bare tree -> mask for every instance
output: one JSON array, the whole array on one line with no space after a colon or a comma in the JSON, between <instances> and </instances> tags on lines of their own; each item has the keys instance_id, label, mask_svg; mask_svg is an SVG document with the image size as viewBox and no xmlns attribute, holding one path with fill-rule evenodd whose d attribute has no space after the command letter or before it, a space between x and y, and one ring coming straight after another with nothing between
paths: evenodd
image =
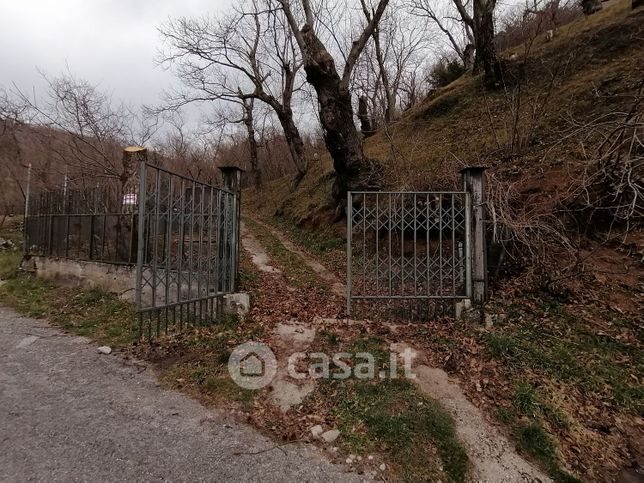
<instances>
[{"instance_id":1,"label":"bare tree","mask_svg":"<svg viewBox=\"0 0 644 483\"><path fill-rule=\"evenodd\" d=\"M80 179L90 179L96 177L109 177L118 178L123 188L132 178L138 167L129 162L129 158L122 155L123 146L129 144L143 145L151 139L158 127L157 119L137 114L123 104L116 104L95 86L86 81L77 79L69 73L52 79L45 78L48 84L47 99L42 105L20 92L20 99L35 113L34 124L48 128L44 134L58 133L50 147L54 155L58 156L62 164Z\"/></svg>"},{"instance_id":2,"label":"bare tree","mask_svg":"<svg viewBox=\"0 0 644 483\"><path fill-rule=\"evenodd\" d=\"M473 66L473 55L474 35L471 26L460 18L455 6L451 1L437 2L433 0L407 0L405 4L412 15L423 18L429 19L445 36L451 49L458 55L466 70L470 70Z\"/></svg>"},{"instance_id":3,"label":"bare tree","mask_svg":"<svg viewBox=\"0 0 644 483\"><path fill-rule=\"evenodd\" d=\"M430 19L447 37L453 49L459 56L468 71L471 64L474 72L483 71L485 83L489 86L498 85L501 79L501 72L494 41L495 34L494 19L496 0L470 0L452 0L456 14L445 10L438 11L431 0L407 0L407 4L411 11L417 15ZM476 50L473 65L471 61L472 47Z\"/></svg>"},{"instance_id":4,"label":"bare tree","mask_svg":"<svg viewBox=\"0 0 644 483\"><path fill-rule=\"evenodd\" d=\"M308 166L303 140L294 119L293 108L293 97L298 87L297 80L302 64L290 30L280 12L272 8L261 8L259 0L250 0L241 4L234 14L219 21L209 18L189 19L183 18L172 21L160 29L170 50L162 55L161 62L175 65L177 74L188 90L171 96L171 104L178 106L193 102L225 100L240 103L245 108L246 118L252 119L251 108L255 99L262 101L274 110L283 130L297 174L297 181L301 180L306 173Z\"/></svg>"},{"instance_id":5,"label":"bare tree","mask_svg":"<svg viewBox=\"0 0 644 483\"><path fill-rule=\"evenodd\" d=\"M303 21L296 18L297 11L292 7L290 0L277 0L281 5L301 52L308 81L316 91L318 100L320 119L324 132L325 143L333 159L336 176L333 192L334 198L341 204L346 203L346 194L348 190L362 189L373 185L374 163L365 156L362 144L362 139L355 125L353 107L349 88L354 67L382 17L390 0L379 0L377 5L370 15L360 34L352 43L340 75L334 59L316 32L316 16L309 0L300 0L298 4L302 7ZM365 4L365 0L361 0L364 10L370 10Z\"/></svg>"},{"instance_id":6,"label":"bare tree","mask_svg":"<svg viewBox=\"0 0 644 483\"><path fill-rule=\"evenodd\" d=\"M494 40L495 31L494 26L494 13L496 5L496 0L472 0L472 14L470 14L463 0L453 0L463 22L471 29L474 39L474 46L476 50L474 65L474 73L483 70L485 83L489 86L497 85L501 79L500 64L496 52Z\"/></svg>"},{"instance_id":7,"label":"bare tree","mask_svg":"<svg viewBox=\"0 0 644 483\"><path fill-rule=\"evenodd\" d=\"M357 64L354 83L371 101L372 113L378 113L385 124L391 123L403 107L400 97L403 85L407 92L406 107L416 96L417 83L414 78L423 62L421 55L429 47L430 37L425 26L412 21L408 13L401 9L390 9L383 17L372 35L373 43L365 48L365 53ZM371 13L363 2L363 13L367 19L371 19Z\"/></svg>"}]
</instances>

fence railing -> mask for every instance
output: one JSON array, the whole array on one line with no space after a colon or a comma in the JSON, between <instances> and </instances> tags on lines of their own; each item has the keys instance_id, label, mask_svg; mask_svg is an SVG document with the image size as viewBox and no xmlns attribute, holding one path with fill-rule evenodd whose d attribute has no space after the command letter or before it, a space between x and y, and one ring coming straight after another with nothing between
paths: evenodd
<instances>
[{"instance_id":1,"label":"fence railing","mask_svg":"<svg viewBox=\"0 0 644 483\"><path fill-rule=\"evenodd\" d=\"M136 303L142 315L141 322L150 332L152 325L156 331L173 324L202 323L216 317L221 310L221 296L234 291L237 266L238 194L225 188L211 186L155 166L145 164L141 166L138 238Z\"/></svg>"},{"instance_id":2,"label":"fence railing","mask_svg":"<svg viewBox=\"0 0 644 483\"><path fill-rule=\"evenodd\" d=\"M138 195L136 189L124 190L116 185L97 186L90 188L63 188L42 192L29 198L25 224L25 249L27 255L31 255L120 264L136 264L136 252L138 215L136 201Z\"/></svg>"},{"instance_id":3,"label":"fence railing","mask_svg":"<svg viewBox=\"0 0 644 483\"><path fill-rule=\"evenodd\" d=\"M140 335L157 335L174 327L180 329L189 325L207 325L219 319L223 308L223 296L235 290L239 256L239 169L223 168L226 187L216 187L141 161L138 176L124 187L117 178L104 179L101 185L81 188L66 186L28 196L25 211L25 255L135 266L135 301L139 314Z\"/></svg>"}]
</instances>

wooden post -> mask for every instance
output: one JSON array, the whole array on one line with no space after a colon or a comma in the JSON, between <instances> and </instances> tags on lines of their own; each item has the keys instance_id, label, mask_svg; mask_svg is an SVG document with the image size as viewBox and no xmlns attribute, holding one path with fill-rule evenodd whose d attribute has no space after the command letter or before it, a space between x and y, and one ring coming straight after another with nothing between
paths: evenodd
<instances>
[{"instance_id":1,"label":"wooden post","mask_svg":"<svg viewBox=\"0 0 644 483\"><path fill-rule=\"evenodd\" d=\"M486 199L485 167L474 166L463 169L461 172L463 182L464 190L470 193L470 197L472 202L472 218L471 241L470 239L472 258L471 262L472 270L472 298L474 303L481 303L487 301L488 295L487 253L485 219Z\"/></svg>"},{"instance_id":2,"label":"wooden post","mask_svg":"<svg viewBox=\"0 0 644 483\"><path fill-rule=\"evenodd\" d=\"M223 177L224 188L234 194L234 203L230 213L233 217L233 237L230 246L234 251L234 261L232 287L232 292L236 292L238 285L239 259L240 253L240 228L241 200L240 196L241 192L241 177L244 170L235 166L223 166L219 168L222 173ZM222 240L221 234L219 239Z\"/></svg>"}]
</instances>

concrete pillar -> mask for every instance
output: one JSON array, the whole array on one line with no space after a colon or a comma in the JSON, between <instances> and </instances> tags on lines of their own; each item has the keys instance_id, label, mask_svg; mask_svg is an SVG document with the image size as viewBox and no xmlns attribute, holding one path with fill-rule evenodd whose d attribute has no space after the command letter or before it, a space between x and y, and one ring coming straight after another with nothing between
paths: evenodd
<instances>
[{"instance_id":1,"label":"concrete pillar","mask_svg":"<svg viewBox=\"0 0 644 483\"><path fill-rule=\"evenodd\" d=\"M233 268L234 277L232 283L231 291L236 292L238 287L239 269L240 243L240 237L241 193L241 177L245 170L235 166L223 166L218 168L222 171L224 188L235 194L233 206L231 208L231 213L233 217L233 239L231 242L231 247L234 251L234 270Z\"/></svg>"},{"instance_id":2,"label":"concrete pillar","mask_svg":"<svg viewBox=\"0 0 644 483\"><path fill-rule=\"evenodd\" d=\"M471 238L469 242L471 243L472 297L474 303L481 303L487 300L488 294L487 255L486 236L485 217L486 203L486 193L485 173L486 167L476 166L463 169L461 172L464 190L470 193L470 198L472 203L471 230Z\"/></svg>"}]
</instances>

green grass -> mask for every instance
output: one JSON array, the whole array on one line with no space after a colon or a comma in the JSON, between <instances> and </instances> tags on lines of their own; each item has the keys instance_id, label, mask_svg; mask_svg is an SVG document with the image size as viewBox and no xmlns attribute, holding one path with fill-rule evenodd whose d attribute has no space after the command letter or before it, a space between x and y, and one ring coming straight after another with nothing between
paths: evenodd
<instances>
[{"instance_id":1,"label":"green grass","mask_svg":"<svg viewBox=\"0 0 644 483\"><path fill-rule=\"evenodd\" d=\"M314 286L324 291L330 291L329 287L299 256L288 249L267 229L263 226L251 219L245 218L244 222L250 229L254 235L265 249L268 255L274 262L284 273L295 287Z\"/></svg>"},{"instance_id":2,"label":"green grass","mask_svg":"<svg viewBox=\"0 0 644 483\"><path fill-rule=\"evenodd\" d=\"M606 404L615 406L633 414L644 415L644 386L635 382L630 374L637 374L640 381L644 375L644 352L639 345L616 339L606 334L596 334L583 323L570 316L564 306L554 301L546 300L542 305L542 313L527 309L519 319L509 318L505 324L495 327L494 331L482 335L482 339L492 357L502 360L508 369L518 375L525 369L535 370L572 386Z\"/></svg>"},{"instance_id":3,"label":"green grass","mask_svg":"<svg viewBox=\"0 0 644 483\"><path fill-rule=\"evenodd\" d=\"M290 233L293 237L295 242L304 248L309 252L318 256L322 256L326 255L330 252L335 250L344 248L346 244L345 240L328 232L322 232L303 229L283 218L272 217L266 220L281 230Z\"/></svg>"},{"instance_id":4,"label":"green grass","mask_svg":"<svg viewBox=\"0 0 644 483\"><path fill-rule=\"evenodd\" d=\"M2 251L0 254L0 280L6 280L15 277L18 268L21 262L22 258L22 254L17 251Z\"/></svg>"},{"instance_id":5,"label":"green grass","mask_svg":"<svg viewBox=\"0 0 644 483\"><path fill-rule=\"evenodd\" d=\"M406 481L433 481L444 471L450 481L464 481L468 470L468 460L465 450L457 439L452 418L438 403L421 395L413 384L405 379L388 379L371 381L359 380L326 382L326 390L336 392L337 402L330 412L338 420L338 426L343 436L341 443L346 451L357 454L380 452L387 454L397 473ZM436 449L443 468L439 469L439 463L433 455L432 448Z\"/></svg>"},{"instance_id":6,"label":"green grass","mask_svg":"<svg viewBox=\"0 0 644 483\"><path fill-rule=\"evenodd\" d=\"M411 381L400 376L394 379L361 379L353 377L345 380L321 379L315 392L309 396L302 411L318 411L321 400L328 409L327 419L333 420L342 435L338 443L346 453L361 455L378 453L384 455L393 472L403 481L466 481L469 463L465 450L457 438L453 419L437 402L423 395ZM334 335L326 332L319 337L321 342L341 344L340 350L350 353L368 352L375 358L376 372L388 366L389 356L385 342L377 337L367 337L348 343L339 343Z\"/></svg>"},{"instance_id":7,"label":"green grass","mask_svg":"<svg viewBox=\"0 0 644 483\"><path fill-rule=\"evenodd\" d=\"M519 425L516 430L515 434L520 450L530 455L539 461L545 466L556 481L567 483L580 482L578 479L561 468L560 461L555 444L551 436L537 423Z\"/></svg>"},{"instance_id":8,"label":"green grass","mask_svg":"<svg viewBox=\"0 0 644 483\"><path fill-rule=\"evenodd\" d=\"M226 368L227 358L216 358L206 361L201 361L194 363L180 363L172 366L161 374L161 381L165 386L177 389L189 389L201 396L217 401L236 402L244 409L250 409L259 392L240 388L230 377Z\"/></svg>"},{"instance_id":9,"label":"green grass","mask_svg":"<svg viewBox=\"0 0 644 483\"><path fill-rule=\"evenodd\" d=\"M9 280L0 287L0 304L10 307L29 317L46 318L51 322L72 333L90 338L99 343L119 347L126 346L135 340L134 328L136 319L134 311L131 305L99 289L62 288L44 280L29 276L24 276Z\"/></svg>"}]
</instances>

